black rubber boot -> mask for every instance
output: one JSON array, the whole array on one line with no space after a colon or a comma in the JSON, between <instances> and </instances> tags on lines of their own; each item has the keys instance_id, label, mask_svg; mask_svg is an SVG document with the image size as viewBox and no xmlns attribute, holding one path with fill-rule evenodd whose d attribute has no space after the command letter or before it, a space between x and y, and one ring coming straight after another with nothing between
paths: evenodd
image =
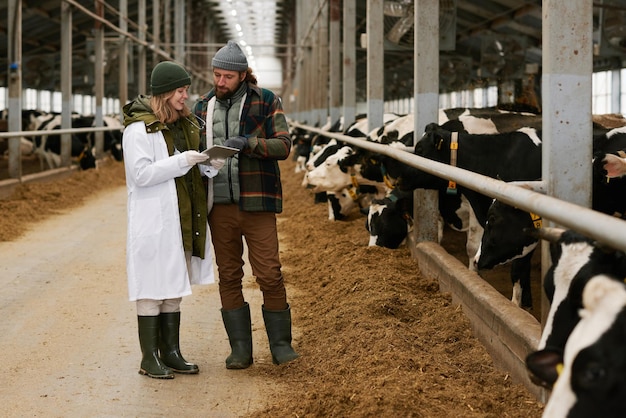
<instances>
[{"instance_id":1,"label":"black rubber boot","mask_svg":"<svg viewBox=\"0 0 626 418\"><path fill-rule=\"evenodd\" d=\"M262 311L270 346L270 350L272 354L272 359L274 364L282 364L294 360L299 357L291 345L292 338L291 329L291 316L289 304L286 310L278 311L274 311L266 310L263 305Z\"/></svg>"},{"instance_id":2,"label":"black rubber boot","mask_svg":"<svg viewBox=\"0 0 626 418\"><path fill-rule=\"evenodd\" d=\"M195 374L199 373L199 369L197 365L186 361L183 357L180 351L179 340L180 318L180 312L174 312L170 313L160 313L160 341L159 348L161 361L175 372L183 374Z\"/></svg>"},{"instance_id":3,"label":"black rubber boot","mask_svg":"<svg viewBox=\"0 0 626 418\"><path fill-rule=\"evenodd\" d=\"M142 354L142 359L139 374L146 375L153 378L166 379L173 379L174 375L171 369L162 363L158 355L159 328L160 316L138 316L138 321L139 337Z\"/></svg>"},{"instance_id":4,"label":"black rubber boot","mask_svg":"<svg viewBox=\"0 0 626 418\"><path fill-rule=\"evenodd\" d=\"M253 363L252 350L252 335L250 311L249 305L246 301L241 308L229 310L221 309L222 317L229 340L232 352L226 359L226 369L243 369L247 368Z\"/></svg>"}]
</instances>

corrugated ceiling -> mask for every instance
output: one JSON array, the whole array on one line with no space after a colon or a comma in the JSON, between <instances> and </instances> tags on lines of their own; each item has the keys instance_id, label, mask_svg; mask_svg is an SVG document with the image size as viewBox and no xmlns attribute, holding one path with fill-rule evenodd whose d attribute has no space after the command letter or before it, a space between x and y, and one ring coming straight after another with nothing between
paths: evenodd
<instances>
[{"instance_id":1,"label":"corrugated ceiling","mask_svg":"<svg viewBox=\"0 0 626 418\"><path fill-rule=\"evenodd\" d=\"M441 90L457 90L497 79L501 80L523 78L527 64L541 65L541 0L440 0ZM296 8L300 2L313 0L187 0L189 10L194 10L187 17L188 43L214 43L214 47L187 46L187 65L200 71L206 68L217 46L229 39L239 37L256 49L256 54L274 53L287 66L287 46L298 42L293 38ZM23 1L21 38L22 50L23 88L60 89L61 0ZM413 54L412 0L385 0L385 65L388 89L386 93L391 98L413 91L411 86ZM594 70L620 68L626 53L626 0L599 0L594 3L594 24L596 41L602 40L594 61ZM95 0L70 0L73 10L73 90L77 93L91 94L93 90L93 38L94 18L84 11L96 12ZM173 55L173 20L174 0L146 0L146 22L149 29L148 42L153 42L153 4L157 4L161 18L160 45ZM106 94L115 96L117 91L117 77L118 34L107 26L105 30L106 64L105 68ZM0 86L6 85L10 60L7 53L8 33L8 1L0 1ZM357 0L357 78L359 82L365 81L365 51L358 46L359 33L365 32L366 0ZM139 0L128 0L128 32L137 34ZM118 1L105 1L102 17L119 27ZM133 75L129 73L129 96L135 95ZM131 47L129 65L135 65L136 51ZM148 67L152 65L150 53Z\"/></svg>"}]
</instances>

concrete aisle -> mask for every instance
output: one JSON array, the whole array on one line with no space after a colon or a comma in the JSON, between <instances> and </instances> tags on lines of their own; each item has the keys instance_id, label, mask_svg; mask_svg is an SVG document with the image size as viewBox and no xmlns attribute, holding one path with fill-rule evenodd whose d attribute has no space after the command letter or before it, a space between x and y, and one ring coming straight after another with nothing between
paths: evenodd
<instances>
[{"instance_id":1,"label":"concrete aisle","mask_svg":"<svg viewBox=\"0 0 626 418\"><path fill-rule=\"evenodd\" d=\"M126 188L119 188L98 195L82 207L42 222L18 241L0 243L0 352L3 356L5 377L0 380L0 415L14 417L147 417L170 416L193 417L236 417L252 413L260 408L270 387L261 377L251 377L247 371L226 370L223 363L230 349L220 314L217 285L195 286L192 295L184 298L182 306L181 345L184 356L199 365L201 374L193 376L178 375L172 380L150 379L137 373L141 357L137 334L135 303L128 302L125 268L126 208ZM253 332L256 368L273 367L261 314L261 294L248 271L244 291L253 311Z\"/></svg>"}]
</instances>

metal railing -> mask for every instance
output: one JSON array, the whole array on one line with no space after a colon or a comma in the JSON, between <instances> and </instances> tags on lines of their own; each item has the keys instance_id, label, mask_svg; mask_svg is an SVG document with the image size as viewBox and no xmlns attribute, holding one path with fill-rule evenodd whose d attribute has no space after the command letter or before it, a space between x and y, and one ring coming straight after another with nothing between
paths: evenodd
<instances>
[{"instance_id":1,"label":"metal railing","mask_svg":"<svg viewBox=\"0 0 626 418\"><path fill-rule=\"evenodd\" d=\"M5 132L0 132L0 138L24 137L37 136L46 136L66 134L81 133L97 132L110 131L121 130L120 127L90 127L88 128L79 128L63 129L45 130L27 131Z\"/></svg>"},{"instance_id":2,"label":"metal railing","mask_svg":"<svg viewBox=\"0 0 626 418\"><path fill-rule=\"evenodd\" d=\"M452 180L461 185L526 211L538 214L545 218L619 250L626 251L626 222L618 218L581 206L533 191L517 185L508 183L466 170L444 164L418 156L412 153L362 139L325 131L317 128L291 121L290 125L322 135L391 157L403 163L439 177Z\"/></svg>"}]
</instances>

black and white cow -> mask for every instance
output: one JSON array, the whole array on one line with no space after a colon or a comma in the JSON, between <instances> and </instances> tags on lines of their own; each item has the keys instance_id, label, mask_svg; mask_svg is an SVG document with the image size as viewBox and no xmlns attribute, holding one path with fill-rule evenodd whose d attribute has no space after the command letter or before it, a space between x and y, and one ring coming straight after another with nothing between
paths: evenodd
<instances>
[{"instance_id":1,"label":"black and white cow","mask_svg":"<svg viewBox=\"0 0 626 418\"><path fill-rule=\"evenodd\" d=\"M117 129L103 132L103 151L110 154L116 161L123 161L122 142L122 137L123 125L118 116L104 115L103 118L103 126L117 128ZM95 133L91 133L87 134L87 142L90 147L93 154L95 154ZM95 127L95 119L94 117L90 126Z\"/></svg>"},{"instance_id":2,"label":"black and white cow","mask_svg":"<svg viewBox=\"0 0 626 418\"><path fill-rule=\"evenodd\" d=\"M483 175L508 181L530 181L541 177L541 145L540 132L532 128L521 128L512 132L493 134L469 134L461 132L451 132L436 124L430 124L425 128L425 133L415 146L415 154L441 163L450 164L452 154L456 151L456 166ZM449 185L448 181L414 168L407 167L398 186L407 189L423 188L428 189L447 190ZM530 256L513 262L511 269L511 279L514 285L519 281L522 290L521 303L523 307L532 307L532 299L530 288ZM456 189L469 200L479 225L484 227L487 219L487 211L492 201L490 197L461 186ZM454 151L453 141L457 141L458 149Z\"/></svg>"},{"instance_id":3,"label":"black and white cow","mask_svg":"<svg viewBox=\"0 0 626 418\"><path fill-rule=\"evenodd\" d=\"M290 127L290 134L293 150L293 157L296 162L295 173L303 172L306 168L305 166L311 153L311 141L312 137L311 133L301 128L294 127Z\"/></svg>"},{"instance_id":4,"label":"black and white cow","mask_svg":"<svg viewBox=\"0 0 626 418\"><path fill-rule=\"evenodd\" d=\"M607 275L621 282L622 278L626 276L626 256L623 252L612 250L598 244L593 240L572 230L561 230L552 228L529 229L531 234L551 242L551 265L544 278L544 291L551 304L537 349L539 353L546 349L548 353L562 352L573 330L581 319L581 309L583 309L583 290L592 277L599 275ZM531 353L527 360L527 366L535 383L549 386L556 378L555 374L544 374L546 370L542 367L541 359L550 355Z\"/></svg>"},{"instance_id":5,"label":"black and white cow","mask_svg":"<svg viewBox=\"0 0 626 418\"><path fill-rule=\"evenodd\" d=\"M541 133L533 128L522 128L512 132L493 134L468 134L459 132L456 140L458 144L456 166L480 174L505 181L531 181L541 177ZM425 133L415 146L415 154L441 163L450 164L452 151L456 147L452 145L454 134L435 124L430 124L425 128ZM448 187L448 181L417 169L413 169L411 175L403 177L402 187L414 189L419 188L439 189ZM481 225L485 223L488 209L493 199L478 192L459 186L459 191L467 197L471 204Z\"/></svg>"},{"instance_id":6,"label":"black and white cow","mask_svg":"<svg viewBox=\"0 0 626 418\"><path fill-rule=\"evenodd\" d=\"M477 134L491 134L512 132L525 127L535 128L539 130L542 126L542 118L539 114L524 112L517 112L499 109L494 107L488 108L464 108L442 109L439 112L438 124L447 130Z\"/></svg>"},{"instance_id":7,"label":"black and white cow","mask_svg":"<svg viewBox=\"0 0 626 418\"><path fill-rule=\"evenodd\" d=\"M345 153L344 157L349 157L352 148L342 143L338 143L336 139L331 139L328 143L322 146L316 154L307 161L306 166L307 171L303 177L302 185L315 193L315 203L327 202L328 206L329 220L344 220L357 206L361 211L368 207L372 199L376 196L382 196L376 187L370 183L359 185L357 176L350 176L350 183L345 183L343 177L337 181L326 182L324 176L327 163L330 167L330 171L340 165L347 164L349 160L341 161L335 160L340 156L336 153L341 150ZM314 180L317 173L321 173L320 183L310 183L308 173L314 171ZM351 169L352 174L356 170Z\"/></svg>"},{"instance_id":8,"label":"black and white cow","mask_svg":"<svg viewBox=\"0 0 626 418\"><path fill-rule=\"evenodd\" d=\"M362 212L368 208L378 193L378 189L374 186L366 185L360 185L356 186L351 186L338 191L326 191L329 213L328 219L332 221L339 220L345 220L357 207Z\"/></svg>"},{"instance_id":9,"label":"black and white cow","mask_svg":"<svg viewBox=\"0 0 626 418\"><path fill-rule=\"evenodd\" d=\"M368 246L378 246L393 249L398 248L405 240L409 231L412 227L413 223L413 198L412 193L405 193L395 190L382 199L376 199L370 204L365 226L370 235L370 240Z\"/></svg>"},{"instance_id":10,"label":"black and white cow","mask_svg":"<svg viewBox=\"0 0 626 418\"><path fill-rule=\"evenodd\" d=\"M530 355L527 361L538 373L546 377L554 386L543 412L543 418L585 418L590 417L621 418L626 415L626 286L618 278L601 274L590 278L582 290L582 303L580 309L580 319L569 336L563 350L548 348Z\"/></svg>"},{"instance_id":11,"label":"black and white cow","mask_svg":"<svg viewBox=\"0 0 626 418\"><path fill-rule=\"evenodd\" d=\"M526 212L517 208L507 205L498 200L494 200L488 210L486 223L478 250L471 261L477 271L494 268L499 265L510 263L516 263L516 268L511 270L511 274L519 275L519 279L512 277L513 287L512 300L519 306L527 306L531 301L530 283L526 281L526 271L524 267L530 268L530 264L523 261L531 259L539 242L537 238L522 231L542 227L542 220L539 215Z\"/></svg>"},{"instance_id":12,"label":"black and white cow","mask_svg":"<svg viewBox=\"0 0 626 418\"><path fill-rule=\"evenodd\" d=\"M510 206L496 200L489 206L487 220L479 251L474 258L474 263L478 270L491 268L524 257L531 256L539 241L528 234L523 233L524 229L540 226L539 216ZM592 187L593 191L592 208L600 212L623 218L626 211L626 178L607 179L608 173L603 167L605 159L613 157L620 158L610 153L619 151L626 146L626 129L622 128L612 130L601 135L595 136L593 142L594 154Z\"/></svg>"},{"instance_id":13,"label":"black and white cow","mask_svg":"<svg viewBox=\"0 0 626 418\"><path fill-rule=\"evenodd\" d=\"M386 123L378 129L370 132L367 139L371 141L386 144L393 142L399 142L406 146L413 146L414 122L414 114L409 114L400 116Z\"/></svg>"},{"instance_id":14,"label":"black and white cow","mask_svg":"<svg viewBox=\"0 0 626 418\"><path fill-rule=\"evenodd\" d=\"M30 131L35 129L35 122L37 117L43 114L43 112L38 110L22 110L21 115L21 131ZM20 137L20 155L32 155L34 148L33 143L31 139L26 137ZM0 110L0 131L4 132L8 132L8 109ZM6 138L0 138L1 147L5 154L8 155L8 143Z\"/></svg>"},{"instance_id":15,"label":"black and white cow","mask_svg":"<svg viewBox=\"0 0 626 418\"><path fill-rule=\"evenodd\" d=\"M360 166L356 163L356 154L354 150L350 145L340 146L338 150L330 155L322 162L313 169L307 172L305 176L306 185L312 188L314 192L325 191L337 191L355 185L368 185L377 187L379 197L383 197L388 190L383 182L380 181L367 179L361 175Z\"/></svg>"},{"instance_id":16,"label":"black and white cow","mask_svg":"<svg viewBox=\"0 0 626 418\"><path fill-rule=\"evenodd\" d=\"M40 131L42 135L37 135L33 138L34 148L33 153L39 157L41 164L41 169L52 168L58 168L61 164L61 135L52 133L56 130L61 129L61 122L62 116L58 113L38 116L35 123L35 130ZM71 136L71 148L70 153L71 157L77 158L85 155L85 151L89 149L85 134L75 134ZM72 115L72 128L91 127L93 118L83 117ZM94 164L95 168L95 160L93 160Z\"/></svg>"},{"instance_id":17,"label":"black and white cow","mask_svg":"<svg viewBox=\"0 0 626 418\"><path fill-rule=\"evenodd\" d=\"M541 116L535 114L505 111L494 108L454 108L454 109L440 109L438 123L448 130L478 134L494 134L500 132L509 132L525 127L541 127ZM440 190L440 197L439 208L445 222L454 229L468 232L468 238L466 247L470 261L468 268L473 269L474 265L471 261L474 256L479 245L482 232L482 228L475 218L471 209L459 212L461 201L458 197L453 201ZM389 182L393 184L397 183L400 188L404 187L403 178L411 177L416 170L390 157L360 149L361 171L364 177L370 178L371 172L382 176ZM377 132L378 136L370 135L369 140L375 140L384 144L404 146L413 140L414 119L412 113L394 120ZM443 222L439 222L440 239L443 231ZM450 215L446 216L442 210ZM462 216L460 219L457 214Z\"/></svg>"},{"instance_id":18,"label":"black and white cow","mask_svg":"<svg viewBox=\"0 0 626 418\"><path fill-rule=\"evenodd\" d=\"M315 133L310 135L310 140L308 143L308 154L304 160L304 167L306 168L307 161L316 154L330 142L335 140L327 136ZM342 132L343 128L343 117L333 123L331 121L329 116L326 124L319 128L324 131L332 133L337 133ZM302 163L302 158L300 160Z\"/></svg>"}]
</instances>

